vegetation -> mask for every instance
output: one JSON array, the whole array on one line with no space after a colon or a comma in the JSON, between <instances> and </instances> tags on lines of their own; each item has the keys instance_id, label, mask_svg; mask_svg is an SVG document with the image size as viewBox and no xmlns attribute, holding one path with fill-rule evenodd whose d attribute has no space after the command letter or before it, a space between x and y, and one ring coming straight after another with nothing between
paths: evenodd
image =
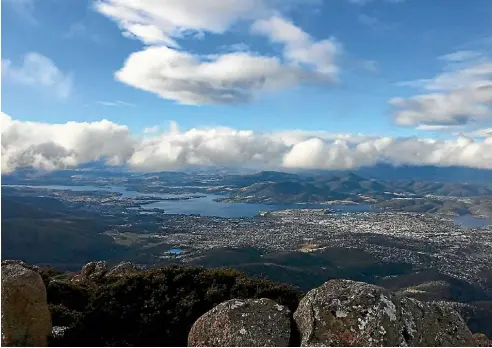
<instances>
[{"instance_id":1,"label":"vegetation","mask_svg":"<svg viewBox=\"0 0 492 348\"><path fill-rule=\"evenodd\" d=\"M169 266L169 267L138 272L116 280L104 279L100 283L88 282L76 283L64 281L52 281L48 287L48 298L53 319L53 325L70 326L63 337L52 340L52 345L62 346L186 346L188 333L196 319L219 303L234 298L269 298L288 307L294 312L302 295L298 289L289 285L279 284L260 278L252 278L232 269L209 269L190 267Z\"/></svg>"}]
</instances>

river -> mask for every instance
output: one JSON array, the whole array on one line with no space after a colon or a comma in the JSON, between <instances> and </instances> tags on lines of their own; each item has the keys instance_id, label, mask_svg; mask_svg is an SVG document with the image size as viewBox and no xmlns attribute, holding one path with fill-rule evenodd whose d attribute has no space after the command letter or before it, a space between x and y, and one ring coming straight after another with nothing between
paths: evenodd
<instances>
[{"instance_id":1,"label":"river","mask_svg":"<svg viewBox=\"0 0 492 348\"><path fill-rule=\"evenodd\" d=\"M373 208L369 205L361 204L328 205L322 204L288 204L274 205L258 203L236 203L216 202L215 199L225 197L222 195L208 194L204 194L204 197L187 199L188 200L165 200L147 204L143 203L140 209L141 213L147 213L153 209L159 209L163 210L168 214L198 214L204 216L212 216L228 218L247 217L257 216L260 211L264 212L289 209L304 209L328 208L341 212L379 212L380 210ZM8 187L24 187L55 190L68 190L80 192L99 191L119 193L123 198L150 197L169 198L188 197L192 194L178 194L144 193L128 190L124 187L120 186L101 187L88 185L82 186L46 185L1 185ZM454 223L465 228L473 228L482 227L492 224L492 221L488 219L477 218L470 215L464 215L453 218Z\"/></svg>"}]
</instances>

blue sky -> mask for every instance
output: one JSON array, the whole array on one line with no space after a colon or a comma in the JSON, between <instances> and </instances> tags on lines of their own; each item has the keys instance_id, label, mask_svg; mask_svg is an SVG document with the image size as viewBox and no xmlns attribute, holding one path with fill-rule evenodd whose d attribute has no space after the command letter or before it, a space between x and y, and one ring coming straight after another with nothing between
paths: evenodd
<instances>
[{"instance_id":1,"label":"blue sky","mask_svg":"<svg viewBox=\"0 0 492 348\"><path fill-rule=\"evenodd\" d=\"M169 121L175 121L182 130L225 127L256 132L277 132L289 130L335 134L361 134L371 137L415 137L451 141L460 133L481 142L489 136L492 125L491 97L492 61L492 2L488 0L282 0L173 0L133 2L126 0L7 0L2 3L2 112L17 122L35 121L46 125L70 122L100 122L103 118L117 125L125 125L134 138L155 125L167 130Z\"/></svg>"}]
</instances>

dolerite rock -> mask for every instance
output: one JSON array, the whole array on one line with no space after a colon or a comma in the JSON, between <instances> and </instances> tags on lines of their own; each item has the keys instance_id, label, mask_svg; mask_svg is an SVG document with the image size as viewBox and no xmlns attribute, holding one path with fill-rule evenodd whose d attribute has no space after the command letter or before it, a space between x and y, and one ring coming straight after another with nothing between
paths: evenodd
<instances>
[{"instance_id":1,"label":"dolerite rock","mask_svg":"<svg viewBox=\"0 0 492 348\"><path fill-rule=\"evenodd\" d=\"M54 326L52 329L52 335L53 339L57 340L61 339L64 335L66 330L67 330L70 328L66 326Z\"/></svg>"},{"instance_id":2,"label":"dolerite rock","mask_svg":"<svg viewBox=\"0 0 492 348\"><path fill-rule=\"evenodd\" d=\"M474 345L477 347L492 347L492 340L489 339L485 334L481 333L476 333L474 334L473 335Z\"/></svg>"},{"instance_id":3,"label":"dolerite rock","mask_svg":"<svg viewBox=\"0 0 492 348\"><path fill-rule=\"evenodd\" d=\"M299 306L294 315L301 337L301 346L474 346L472 335L461 316L453 309L434 303L424 303L414 299L396 295L383 288L374 285L348 280L331 280L319 287L308 292L300 302Z\"/></svg>"},{"instance_id":4,"label":"dolerite rock","mask_svg":"<svg viewBox=\"0 0 492 348\"><path fill-rule=\"evenodd\" d=\"M80 274L80 278L84 280L89 280L96 281L102 279L108 271L109 268L107 262L103 261L94 261L85 265L82 269Z\"/></svg>"},{"instance_id":5,"label":"dolerite rock","mask_svg":"<svg viewBox=\"0 0 492 348\"><path fill-rule=\"evenodd\" d=\"M138 270L134 263L128 262L121 262L121 263L112 268L106 275L106 277L111 278L116 278L121 277L136 271Z\"/></svg>"},{"instance_id":6,"label":"dolerite rock","mask_svg":"<svg viewBox=\"0 0 492 348\"><path fill-rule=\"evenodd\" d=\"M16 264L20 265L24 267L32 270L38 272L40 271L40 268L38 266L34 265L28 265L24 262L21 260L3 260L1 263L2 266L7 265Z\"/></svg>"},{"instance_id":7,"label":"dolerite rock","mask_svg":"<svg viewBox=\"0 0 492 348\"><path fill-rule=\"evenodd\" d=\"M480 305L480 301L474 304L464 303L445 301L439 301L439 304L443 306L447 306L457 311L464 320L471 331L475 333L482 333L492 338L492 306L488 305L487 307L487 302L484 302L483 306L479 307Z\"/></svg>"},{"instance_id":8,"label":"dolerite rock","mask_svg":"<svg viewBox=\"0 0 492 348\"><path fill-rule=\"evenodd\" d=\"M234 299L222 303L200 317L194 324L188 336L188 346L288 346L290 342L291 330L291 312L285 307L280 305L269 299L261 298L263 299L247 300Z\"/></svg>"},{"instance_id":9,"label":"dolerite rock","mask_svg":"<svg viewBox=\"0 0 492 348\"><path fill-rule=\"evenodd\" d=\"M1 320L1 340L2 346L47 346L48 337L52 331L51 316L48 308L46 290L41 276L36 272L25 267L19 263L9 263L1 266L2 283Z\"/></svg>"}]
</instances>

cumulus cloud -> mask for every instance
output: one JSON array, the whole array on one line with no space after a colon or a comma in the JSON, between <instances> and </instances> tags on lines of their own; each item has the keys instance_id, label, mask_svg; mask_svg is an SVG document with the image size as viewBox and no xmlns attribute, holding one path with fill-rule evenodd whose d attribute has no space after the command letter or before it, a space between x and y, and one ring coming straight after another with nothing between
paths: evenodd
<instances>
[{"instance_id":1,"label":"cumulus cloud","mask_svg":"<svg viewBox=\"0 0 492 348\"><path fill-rule=\"evenodd\" d=\"M2 78L8 81L20 84L47 89L55 94L58 98L66 98L70 96L73 86L71 75L63 72L56 66L52 60L38 53L32 52L25 55L22 65L17 66L10 60L6 59L2 59Z\"/></svg>"},{"instance_id":2,"label":"cumulus cloud","mask_svg":"<svg viewBox=\"0 0 492 348\"><path fill-rule=\"evenodd\" d=\"M130 55L122 69L114 74L118 80L134 87L154 93L165 99L175 100L183 104L193 105L214 104L233 104L249 102L259 92L275 91L284 88L303 82L318 83L330 83L332 78L295 65L283 64L278 58L253 55L243 52L204 57L162 46L152 46Z\"/></svg>"},{"instance_id":3,"label":"cumulus cloud","mask_svg":"<svg viewBox=\"0 0 492 348\"><path fill-rule=\"evenodd\" d=\"M163 1L147 0L134 1L120 0L99 0L95 2L96 10L117 22L125 36L134 37L148 44L164 44L170 47L179 47L174 38L192 36L204 31L219 34L223 33L237 20L253 18L268 10L267 1L263 0L210 0L206 1L184 0L167 0Z\"/></svg>"},{"instance_id":4,"label":"cumulus cloud","mask_svg":"<svg viewBox=\"0 0 492 348\"><path fill-rule=\"evenodd\" d=\"M142 135L132 135L127 127L104 120L90 123L69 122L64 124L52 124L17 121L2 113L2 173L9 172L21 167L32 167L50 170L77 166L84 163L105 159L109 165L125 164L136 171L157 171L175 169L191 165L250 165L260 168L270 169L293 168L346 169L375 164L381 161L397 164L432 165L444 166L453 165L492 169L492 135L486 133L484 137L475 140L470 136L460 135L448 140L367 136L356 134L334 134L327 132L312 132L299 130L275 132L259 132L221 127L215 128L195 128L182 131L174 121L167 130L152 129Z\"/></svg>"},{"instance_id":5,"label":"cumulus cloud","mask_svg":"<svg viewBox=\"0 0 492 348\"><path fill-rule=\"evenodd\" d=\"M48 170L75 167L81 164L105 158L108 163L112 165L122 164L131 156L134 150L134 142L127 127L115 124L106 120L88 123L69 122L62 124L53 124L17 121L2 112L1 117L1 160L2 172L9 172L21 167L33 167Z\"/></svg>"},{"instance_id":6,"label":"cumulus cloud","mask_svg":"<svg viewBox=\"0 0 492 348\"><path fill-rule=\"evenodd\" d=\"M441 57L441 59L453 63L459 62L458 69L453 65L446 65L446 71L431 79L402 82L398 85L421 89L428 92L408 98L393 98L388 102L395 108L394 117L395 121L398 125L407 126L470 125L488 122L492 119L492 60L476 59L477 55L469 51L460 51Z\"/></svg>"},{"instance_id":7,"label":"cumulus cloud","mask_svg":"<svg viewBox=\"0 0 492 348\"><path fill-rule=\"evenodd\" d=\"M279 42L284 44L284 57L287 61L300 66L306 66L321 74L325 75L333 79L335 78L338 69L334 62L337 55L340 51L340 46L334 38L318 41L314 41L311 36L288 20L277 16L274 16L267 19L260 19L253 23L252 30L253 32L265 35L275 42Z\"/></svg>"},{"instance_id":8,"label":"cumulus cloud","mask_svg":"<svg viewBox=\"0 0 492 348\"><path fill-rule=\"evenodd\" d=\"M117 22L125 36L137 38L149 46L130 55L121 69L115 73L116 79L133 87L154 93L163 98L190 105L217 104L233 104L249 102L261 92L269 92L304 83L326 84L334 81L338 70L334 62L340 47L333 38L316 42L306 33L287 20L273 15L287 3L296 3L295 0L282 1L270 0L211 0L207 1L181 0L156 1L152 0L133 1L121 0L100 0L95 3L96 10ZM279 57L256 54L250 51L248 46L240 45L229 45L224 54L224 47L218 47L218 54L200 55L184 51L176 40L180 39L201 36L205 33L223 34L239 21L253 22L253 32L267 36L274 41L282 43L285 47L283 56Z\"/></svg>"}]
</instances>

